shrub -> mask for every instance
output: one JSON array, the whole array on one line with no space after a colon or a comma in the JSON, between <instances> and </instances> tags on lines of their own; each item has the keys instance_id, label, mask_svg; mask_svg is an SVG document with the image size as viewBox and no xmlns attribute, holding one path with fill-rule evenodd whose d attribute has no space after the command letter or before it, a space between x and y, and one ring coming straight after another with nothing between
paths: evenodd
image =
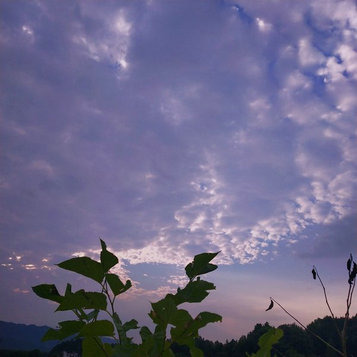
<instances>
[{"instance_id":1,"label":"shrub","mask_svg":"<svg viewBox=\"0 0 357 357\"><path fill-rule=\"evenodd\" d=\"M195 346L195 340L199 335L199 330L209 323L222 321L222 316L206 311L199 313L194 319L187 310L178 307L184 303L201 303L215 287L213 283L200 279L201 275L216 270L218 266L209 262L219 253L203 253L195 256L192 262L187 265L185 269L188 281L183 289L178 288L175 294L167 294L163 299L151 304L151 310L149 315L155 326L152 332L146 325L140 328L141 343L134 343L127 333L131 330L139 328L135 319L123 323L113 307L117 297L126 292L132 287L130 279L124 282L115 274L110 271L118 262L118 258L108 250L105 242L100 239L101 245L100 261L96 261L88 257L78 257L70 259L58 264L60 268L74 272L97 282L100 288L100 292L87 291L83 289L73 292L70 283L62 296L54 284L43 284L35 286L32 289L39 297L56 302L58 306L56 311L73 311L77 319L59 322L59 329L49 329L42 340L63 340L71 336L82 339L82 352L84 357L93 356L124 356L141 357L174 356L170 346L174 343L181 345L186 345L193 357L203 357L202 351ZM115 339L114 345L101 341L103 336ZM98 319L99 312L104 312L109 319ZM170 331L169 337L167 334L168 326Z\"/></svg>"}]
</instances>

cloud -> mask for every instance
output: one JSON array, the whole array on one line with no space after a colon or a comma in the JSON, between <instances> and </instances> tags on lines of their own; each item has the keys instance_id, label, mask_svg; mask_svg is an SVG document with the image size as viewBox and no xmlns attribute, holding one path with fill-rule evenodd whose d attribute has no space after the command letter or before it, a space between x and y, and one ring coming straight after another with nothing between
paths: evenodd
<instances>
[{"instance_id":1,"label":"cloud","mask_svg":"<svg viewBox=\"0 0 357 357\"><path fill-rule=\"evenodd\" d=\"M298 53L299 57L299 61L302 67L310 66L315 65L320 65L324 62L325 58L322 53L321 53L316 49L314 48L308 39L304 38L298 42L299 49Z\"/></svg>"},{"instance_id":2,"label":"cloud","mask_svg":"<svg viewBox=\"0 0 357 357\"><path fill-rule=\"evenodd\" d=\"M57 252L58 256L68 256L75 252L96 249L98 236L106 240L132 264L144 262L185 264L193 255L204 250L221 251L220 264L245 263L278 255L280 245L297 241L308 227L336 224L355 213L356 174L354 117L356 110L354 95L356 75L354 40L356 25L345 5L328 2L328 12L320 2L301 2L291 5L279 3L272 5L242 1L236 5L183 1L170 4L155 1L138 4L118 3L5 3L1 39L3 46L0 63L4 69L2 109L3 123L2 137L6 150L2 154L3 170L1 188L5 204L1 209L3 235L7 241L4 260L13 252L29 255L31 265L38 266L42 258ZM329 33L332 20L335 30Z\"/></svg>"}]
</instances>

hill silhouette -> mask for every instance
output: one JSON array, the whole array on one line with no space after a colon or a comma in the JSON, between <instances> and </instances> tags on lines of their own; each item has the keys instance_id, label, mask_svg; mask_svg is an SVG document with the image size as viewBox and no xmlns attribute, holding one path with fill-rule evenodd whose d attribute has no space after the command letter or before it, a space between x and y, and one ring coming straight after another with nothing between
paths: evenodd
<instances>
[{"instance_id":1,"label":"hill silhouette","mask_svg":"<svg viewBox=\"0 0 357 357\"><path fill-rule=\"evenodd\" d=\"M17 350L28 351L35 350L46 351L50 351L58 342L55 341L41 342L41 338L49 328L48 326L42 326L19 324L14 323L10 322L0 321L0 350Z\"/></svg>"}]
</instances>

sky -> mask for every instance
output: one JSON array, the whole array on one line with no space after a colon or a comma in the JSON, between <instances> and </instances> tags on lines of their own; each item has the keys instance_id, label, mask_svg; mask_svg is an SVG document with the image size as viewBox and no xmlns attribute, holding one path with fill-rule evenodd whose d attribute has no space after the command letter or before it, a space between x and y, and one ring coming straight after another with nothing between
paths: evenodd
<instances>
[{"instance_id":1,"label":"sky","mask_svg":"<svg viewBox=\"0 0 357 357\"><path fill-rule=\"evenodd\" d=\"M344 315L348 285L345 262L351 252L357 259L357 174L357 5L353 0L281 0L259 1L242 0L42 1L0 0L1 129L0 134L0 267L1 271L0 320L22 323L54 326L69 317L53 312L56 306L32 294L31 286L43 283L55 283L62 292L68 281L76 288L96 288L92 283L54 265L73 256L86 255L98 260L101 237L121 261L115 272L133 281L133 287L116 305L123 319L137 318L140 324L147 324L150 304L185 284L184 266L198 253L221 251L215 260L219 268L205 277L217 286L203 304L188 307L193 314L206 310L221 314L224 321L202 329L202 336L215 340L238 338L252 329L257 322L275 325L294 322L279 307L265 313L271 295L305 324L328 314L321 287L311 276L312 264L316 266L324 282L336 315ZM350 312L357 314L357 301Z\"/></svg>"}]
</instances>

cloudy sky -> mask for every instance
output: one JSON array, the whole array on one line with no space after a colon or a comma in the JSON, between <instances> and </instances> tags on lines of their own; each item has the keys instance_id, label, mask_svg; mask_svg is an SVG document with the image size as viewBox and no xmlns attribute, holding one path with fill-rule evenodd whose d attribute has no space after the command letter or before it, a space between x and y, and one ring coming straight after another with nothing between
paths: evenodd
<instances>
[{"instance_id":1,"label":"cloudy sky","mask_svg":"<svg viewBox=\"0 0 357 357\"><path fill-rule=\"evenodd\" d=\"M291 319L278 309L264 313L271 295L307 323L328 313L320 287L311 277L311 266L315 264L326 283L336 315L343 315L347 285L345 262L350 252L357 256L356 195L357 129L357 9L354 0L252 1L248 0L50 1L20 1L0 0L1 133L0 217L1 231L1 270L0 319L15 322L54 325L64 317L53 313L55 306L35 297L30 286L42 283L56 283L61 290L69 280L77 289L88 284L53 265L74 255L97 257L100 236L120 258L119 273L134 280L134 288L117 304L125 319L134 317L146 324L149 304L184 283L184 267L196 253L222 251L216 259L219 269L206 278L218 286L203 306L193 306L191 311L207 310L223 314L223 322L204 329L203 336L213 339L237 338L258 323L291 323Z\"/></svg>"}]
</instances>

